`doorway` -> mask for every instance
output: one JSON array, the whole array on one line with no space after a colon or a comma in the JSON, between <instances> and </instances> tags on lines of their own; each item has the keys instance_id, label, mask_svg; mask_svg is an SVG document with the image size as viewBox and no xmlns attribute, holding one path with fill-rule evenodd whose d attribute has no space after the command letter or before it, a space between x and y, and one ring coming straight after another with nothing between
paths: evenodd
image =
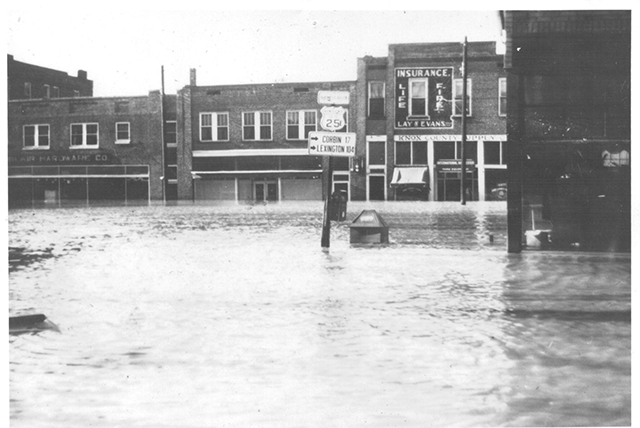
<instances>
[{"instance_id":1,"label":"doorway","mask_svg":"<svg viewBox=\"0 0 640 428\"><path fill-rule=\"evenodd\" d=\"M253 186L254 190L254 200L257 202L271 202L278 201L278 185L277 181L269 180L261 180L259 181L255 181Z\"/></svg>"},{"instance_id":2,"label":"doorway","mask_svg":"<svg viewBox=\"0 0 640 428\"><path fill-rule=\"evenodd\" d=\"M369 178L369 200L374 201L381 201L385 200L385 176L378 176L370 175Z\"/></svg>"}]
</instances>

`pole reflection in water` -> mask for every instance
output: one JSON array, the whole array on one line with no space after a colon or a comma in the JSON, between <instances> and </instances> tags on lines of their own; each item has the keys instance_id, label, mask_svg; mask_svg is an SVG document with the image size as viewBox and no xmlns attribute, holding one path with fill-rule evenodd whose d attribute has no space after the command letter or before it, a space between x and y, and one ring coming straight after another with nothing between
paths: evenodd
<instances>
[{"instance_id":1,"label":"pole reflection in water","mask_svg":"<svg viewBox=\"0 0 640 428\"><path fill-rule=\"evenodd\" d=\"M10 314L46 313L62 331L10 337L10 413L12 427L125 426L168 427L236 426L307 427L630 425L630 261L626 256L529 253L515 256L506 254L506 208L503 203L481 204L350 203L348 220L364 209L375 209L390 225L390 245L350 246L348 222L333 225L331 250L322 252L317 243L322 230L322 202L293 205L132 207L20 210L9 212L10 267L9 304Z\"/></svg>"}]
</instances>

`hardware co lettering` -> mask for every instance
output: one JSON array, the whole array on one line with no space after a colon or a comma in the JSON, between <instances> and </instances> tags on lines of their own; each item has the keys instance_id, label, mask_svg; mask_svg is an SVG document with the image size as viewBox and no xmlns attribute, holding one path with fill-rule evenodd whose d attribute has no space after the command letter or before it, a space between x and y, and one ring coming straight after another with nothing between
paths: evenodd
<instances>
[{"instance_id":1,"label":"hardware co lettering","mask_svg":"<svg viewBox=\"0 0 640 428\"><path fill-rule=\"evenodd\" d=\"M104 163L112 161L111 156L102 152L101 154L51 154L29 155L9 155L8 158L10 164L81 164Z\"/></svg>"}]
</instances>

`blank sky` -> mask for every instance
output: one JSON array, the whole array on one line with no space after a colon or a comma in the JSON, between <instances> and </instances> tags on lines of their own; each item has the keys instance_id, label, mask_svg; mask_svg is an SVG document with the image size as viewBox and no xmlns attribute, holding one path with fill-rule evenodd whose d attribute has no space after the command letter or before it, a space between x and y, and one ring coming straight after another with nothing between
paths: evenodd
<instances>
[{"instance_id":1,"label":"blank sky","mask_svg":"<svg viewBox=\"0 0 640 428\"><path fill-rule=\"evenodd\" d=\"M79 13L50 8L8 11L8 51L16 60L59 70L75 75L80 68L94 81L94 96L142 95L161 87L161 66L165 71L165 88L167 93L173 93L189 83L189 69L196 68L198 85L355 80L357 59L366 55L385 56L391 43L462 42L465 36L471 41L495 41L499 39L501 27L498 11L372 10L343 11L301 10L214 10L210 9L177 11L161 10L127 10L121 7L105 10L88 9Z\"/></svg>"}]
</instances>

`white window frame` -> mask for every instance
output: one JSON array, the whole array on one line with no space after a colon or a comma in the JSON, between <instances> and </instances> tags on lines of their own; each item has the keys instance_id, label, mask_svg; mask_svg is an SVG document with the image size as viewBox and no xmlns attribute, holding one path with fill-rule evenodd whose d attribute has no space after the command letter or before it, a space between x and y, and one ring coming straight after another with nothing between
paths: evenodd
<instances>
[{"instance_id":1,"label":"white window frame","mask_svg":"<svg viewBox=\"0 0 640 428\"><path fill-rule=\"evenodd\" d=\"M409 116L414 117L428 117L428 109L429 91L429 87L428 78L413 78L409 80L408 84L409 88ZM413 96L413 83L417 82L423 82L425 86L425 93L424 100L425 104L424 110L424 114L418 114L413 112L413 102L414 98L418 98Z\"/></svg>"},{"instance_id":2,"label":"white window frame","mask_svg":"<svg viewBox=\"0 0 640 428\"><path fill-rule=\"evenodd\" d=\"M129 144L131 140L131 135L130 122L116 122L115 125L115 131L116 139L115 144ZM129 138L123 139L118 138L119 131L118 130L118 126L121 125L126 125L127 127L127 137Z\"/></svg>"},{"instance_id":3,"label":"white window frame","mask_svg":"<svg viewBox=\"0 0 640 428\"><path fill-rule=\"evenodd\" d=\"M201 142L214 142L229 141L230 132L229 125L229 112L202 112L199 116L199 136ZM211 139L205 139L203 135L203 130L206 128L211 128ZM223 139L219 138L219 128L226 128L226 138ZM226 117L226 125L220 125L220 117ZM204 117L210 117L210 124L204 125Z\"/></svg>"},{"instance_id":4,"label":"white window frame","mask_svg":"<svg viewBox=\"0 0 640 428\"><path fill-rule=\"evenodd\" d=\"M368 82L368 94L367 109L368 109L367 113L367 117L371 117L371 99L382 99L382 113L381 117L385 117L385 109L386 87L386 82L378 80L376 81L372 81ZM382 98L374 98L371 96L372 92L371 88L373 84L382 84Z\"/></svg>"},{"instance_id":5,"label":"white window frame","mask_svg":"<svg viewBox=\"0 0 640 428\"><path fill-rule=\"evenodd\" d=\"M273 115L272 111L262 110L264 111L258 111L242 112L242 141L273 141ZM261 115L269 113L269 118L270 120L268 125L270 130L270 138L261 138L260 132L261 126L267 126L267 124L261 124ZM255 138L251 139L246 138L245 131L245 127L250 127L248 126L253 126L254 130L254 134ZM253 115L254 118L253 125L245 125L245 115Z\"/></svg>"},{"instance_id":6,"label":"white window frame","mask_svg":"<svg viewBox=\"0 0 640 428\"><path fill-rule=\"evenodd\" d=\"M175 125L175 141L173 142L166 142L167 147L177 147L177 121L175 120L167 120L165 124L165 135L169 135L168 134L166 131L166 125L171 124Z\"/></svg>"},{"instance_id":7,"label":"white window frame","mask_svg":"<svg viewBox=\"0 0 640 428\"><path fill-rule=\"evenodd\" d=\"M314 129L309 132L313 132L317 131L318 123L318 117L317 110L290 110L286 112L286 140L305 140L309 137L305 133L305 129L307 125L313 125ZM298 126L298 137L294 138L289 135L289 127L293 125L289 125L289 118L290 114L296 114L298 119L297 128ZM314 113L314 122L309 124L305 123L306 113Z\"/></svg>"},{"instance_id":8,"label":"white window frame","mask_svg":"<svg viewBox=\"0 0 640 428\"><path fill-rule=\"evenodd\" d=\"M456 107L458 99L462 100L462 86L460 86L460 95L458 98L458 93L457 86L458 88L458 83L462 83L462 78L453 79L453 117L461 117L461 113L456 113ZM472 117L473 112L472 109L472 99L473 101L472 92L472 79L467 77L467 82L468 112L469 112L465 117Z\"/></svg>"},{"instance_id":9,"label":"white window frame","mask_svg":"<svg viewBox=\"0 0 640 428\"><path fill-rule=\"evenodd\" d=\"M30 124L26 125L23 125L23 150L35 150L50 149L50 128L49 124ZM26 128L34 128L34 141L32 146L27 146L26 135ZM47 141L46 145L40 145L40 127L46 127L46 133Z\"/></svg>"},{"instance_id":10,"label":"white window frame","mask_svg":"<svg viewBox=\"0 0 640 428\"><path fill-rule=\"evenodd\" d=\"M482 149L483 151L483 162L486 168L506 167L505 148L504 141L484 140ZM501 162L497 164L493 163L487 163L484 151L485 151L485 146L489 143L495 143L499 143L499 162Z\"/></svg>"},{"instance_id":11,"label":"white window frame","mask_svg":"<svg viewBox=\"0 0 640 428\"><path fill-rule=\"evenodd\" d=\"M502 110L502 106L503 98L506 105L507 89L507 78L505 77L500 77L498 80L498 115L501 117L507 117L506 108L505 106L505 112L501 114ZM503 81L504 83L504 94L502 91L503 85Z\"/></svg>"},{"instance_id":12,"label":"white window frame","mask_svg":"<svg viewBox=\"0 0 640 428\"><path fill-rule=\"evenodd\" d=\"M70 148L73 149L99 148L99 124L94 122L90 123L74 123L70 124ZM73 126L82 126L82 144L78 145L73 144ZM96 125L96 134L95 132L96 140L96 144L94 145L87 144L87 138L89 135L87 131L87 127L91 125Z\"/></svg>"}]
</instances>

